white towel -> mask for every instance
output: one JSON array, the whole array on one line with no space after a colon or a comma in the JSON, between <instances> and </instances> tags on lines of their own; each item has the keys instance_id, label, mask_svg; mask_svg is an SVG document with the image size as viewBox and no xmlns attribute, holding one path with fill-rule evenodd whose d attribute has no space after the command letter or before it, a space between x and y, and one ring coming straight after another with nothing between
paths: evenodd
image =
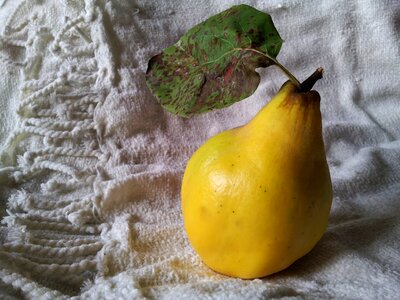
<instances>
[{"instance_id":1,"label":"white towel","mask_svg":"<svg viewBox=\"0 0 400 300\"><path fill-rule=\"evenodd\" d=\"M59 299L72 297L94 299L333 299L396 299L400 293L400 112L399 100L400 64L400 3L396 1L299 1L295 0L242 1L271 15L278 30L285 41L278 57L301 81L319 66L325 67L325 77L314 86L320 92L324 137L334 190L334 200L327 232L314 249L287 269L262 279L242 280L216 274L205 266L189 244L184 231L180 205L181 178L188 158L205 140L219 132L246 123L267 103L287 78L275 68L259 69L263 81L252 96L227 108L185 119L166 113L146 87L144 76L149 58L178 40L188 29L211 16L240 2L234 1L166 1L90 0L80 1L21 0L0 2L0 22L3 30L0 36L0 151L0 190L3 225L0 229L0 296L4 299Z\"/></svg>"}]
</instances>

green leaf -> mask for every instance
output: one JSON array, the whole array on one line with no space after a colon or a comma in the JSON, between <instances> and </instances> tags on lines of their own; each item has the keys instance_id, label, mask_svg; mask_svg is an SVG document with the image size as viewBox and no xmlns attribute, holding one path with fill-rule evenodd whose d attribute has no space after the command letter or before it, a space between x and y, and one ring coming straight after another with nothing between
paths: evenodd
<instances>
[{"instance_id":1,"label":"green leaf","mask_svg":"<svg viewBox=\"0 0 400 300\"><path fill-rule=\"evenodd\" d=\"M147 85L163 107L171 113L185 117L189 117L195 114L226 107L253 94L259 83L261 76L254 70L258 67L266 67L276 63L275 59L282 45L282 41L269 15L247 5L238 5L220 13L195 26L182 36L178 42L150 59L146 76Z\"/></svg>"}]
</instances>

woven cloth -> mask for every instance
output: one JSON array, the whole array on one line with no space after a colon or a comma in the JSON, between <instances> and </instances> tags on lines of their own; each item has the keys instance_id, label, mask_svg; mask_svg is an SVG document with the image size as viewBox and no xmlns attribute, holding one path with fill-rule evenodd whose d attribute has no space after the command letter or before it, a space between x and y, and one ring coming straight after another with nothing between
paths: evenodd
<instances>
[{"instance_id":1,"label":"woven cloth","mask_svg":"<svg viewBox=\"0 0 400 300\"><path fill-rule=\"evenodd\" d=\"M285 41L278 58L302 81L321 65L325 70L325 77L314 86L320 93L324 140L334 188L333 206L326 234L313 250L284 271L262 279L242 280L216 274L205 266L191 247L184 232L180 204L180 186L185 165L192 154L205 140L224 130L245 124L267 103L286 79L276 68L259 69L261 84L252 96L227 108L185 119L165 112L146 87L144 76L150 58L178 40L189 28L239 2L233 1L86 0L82 1L19 0L15 1L0 1L0 70L0 212L2 216L0 231L0 298L8 299L226 299L394 299L400 296L400 86L400 2L396 0L381 1L301 0L242 1L271 15L278 30Z\"/></svg>"}]
</instances>

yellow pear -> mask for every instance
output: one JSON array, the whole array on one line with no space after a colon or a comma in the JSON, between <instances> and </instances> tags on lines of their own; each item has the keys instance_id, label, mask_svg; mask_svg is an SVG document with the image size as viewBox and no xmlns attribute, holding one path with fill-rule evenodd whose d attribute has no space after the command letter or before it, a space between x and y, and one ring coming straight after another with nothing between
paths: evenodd
<instances>
[{"instance_id":1,"label":"yellow pear","mask_svg":"<svg viewBox=\"0 0 400 300\"><path fill-rule=\"evenodd\" d=\"M322 68L318 70L299 86L287 81L269 103L246 125L222 132L205 142L193 155L187 164L182 183L182 208L185 229L191 244L207 266L217 272L227 275L242 278L258 278L283 270L310 251L321 238L326 229L332 200L332 186L324 148L320 108L320 97L317 91L310 91L315 81L322 77Z\"/></svg>"}]
</instances>

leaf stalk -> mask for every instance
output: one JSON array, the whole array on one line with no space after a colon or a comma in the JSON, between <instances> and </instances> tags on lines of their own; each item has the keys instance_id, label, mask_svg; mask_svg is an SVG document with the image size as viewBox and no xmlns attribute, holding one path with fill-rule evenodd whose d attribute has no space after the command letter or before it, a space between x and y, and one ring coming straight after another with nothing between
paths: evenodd
<instances>
[{"instance_id":1,"label":"leaf stalk","mask_svg":"<svg viewBox=\"0 0 400 300\"><path fill-rule=\"evenodd\" d=\"M270 60L274 62L275 65L279 67L287 77L288 77L299 89L301 85L298 79L285 67L277 60L273 57L267 54L255 49L250 48L246 48L242 50L246 50L251 51L257 53L266 57Z\"/></svg>"}]
</instances>

